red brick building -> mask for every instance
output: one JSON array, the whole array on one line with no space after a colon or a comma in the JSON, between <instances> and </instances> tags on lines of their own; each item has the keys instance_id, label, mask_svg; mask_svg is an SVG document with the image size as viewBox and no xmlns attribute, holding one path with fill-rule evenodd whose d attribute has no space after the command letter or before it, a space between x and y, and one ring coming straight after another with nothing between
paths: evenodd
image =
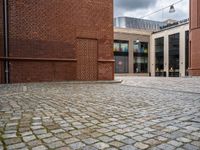
<instances>
[{"instance_id":1,"label":"red brick building","mask_svg":"<svg viewBox=\"0 0 200 150\"><path fill-rule=\"evenodd\" d=\"M195 76L200 76L200 44L200 0L190 0L190 75Z\"/></svg>"},{"instance_id":2,"label":"red brick building","mask_svg":"<svg viewBox=\"0 0 200 150\"><path fill-rule=\"evenodd\" d=\"M32 0L2 0L0 3L0 77L0 83L6 83L7 80L10 83L29 82L52 81L81 80L114 80L113 40L113 0ZM8 34L6 34L5 26L8 27ZM9 25L6 25L6 20L4 16L8 17L7 21ZM8 41L7 43L5 34L8 35ZM6 43L8 47L6 51ZM6 72L6 68L8 68L8 72ZM5 66L9 63L8 67Z\"/></svg>"}]
</instances>

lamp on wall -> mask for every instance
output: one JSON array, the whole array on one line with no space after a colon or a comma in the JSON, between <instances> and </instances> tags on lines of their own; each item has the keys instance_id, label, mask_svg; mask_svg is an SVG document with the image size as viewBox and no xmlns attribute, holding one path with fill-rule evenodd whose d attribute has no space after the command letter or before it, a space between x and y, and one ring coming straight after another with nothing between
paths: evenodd
<instances>
[{"instance_id":1,"label":"lamp on wall","mask_svg":"<svg viewBox=\"0 0 200 150\"><path fill-rule=\"evenodd\" d=\"M170 8L169 13L174 13L176 11L173 4L172 6L171 4Z\"/></svg>"},{"instance_id":2,"label":"lamp on wall","mask_svg":"<svg viewBox=\"0 0 200 150\"><path fill-rule=\"evenodd\" d=\"M140 41L138 38L136 41L137 44L141 42Z\"/></svg>"}]
</instances>

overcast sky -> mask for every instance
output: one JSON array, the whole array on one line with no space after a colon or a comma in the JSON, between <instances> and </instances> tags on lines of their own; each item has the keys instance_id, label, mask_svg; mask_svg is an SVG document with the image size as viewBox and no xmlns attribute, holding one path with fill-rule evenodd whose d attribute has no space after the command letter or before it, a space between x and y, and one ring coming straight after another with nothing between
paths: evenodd
<instances>
[{"instance_id":1,"label":"overcast sky","mask_svg":"<svg viewBox=\"0 0 200 150\"><path fill-rule=\"evenodd\" d=\"M180 0L114 0L114 17L123 16L134 17L139 18L145 15L158 10L174 3ZM183 0L183 1L175 5L176 12L174 13L169 13L169 8L166 9L155 14L145 18L146 19L148 19L162 21L169 19L181 20L189 17L189 0Z\"/></svg>"}]
</instances>

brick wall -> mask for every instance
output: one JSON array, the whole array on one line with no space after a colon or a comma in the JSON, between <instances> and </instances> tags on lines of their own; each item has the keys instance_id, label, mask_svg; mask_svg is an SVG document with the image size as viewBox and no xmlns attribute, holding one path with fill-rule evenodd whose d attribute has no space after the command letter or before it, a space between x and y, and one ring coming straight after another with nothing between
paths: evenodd
<instances>
[{"instance_id":1,"label":"brick wall","mask_svg":"<svg viewBox=\"0 0 200 150\"><path fill-rule=\"evenodd\" d=\"M45 0L9 0L9 56L13 58L10 62L10 78L12 83L19 82L53 81L70 80L77 80L76 45L77 38L87 38L96 39L98 42L98 59L104 60L106 61L113 60L113 26L112 22L113 18L113 0L48 0L48 2ZM99 80L106 80L104 79L112 80L114 72L110 69L104 68L100 61L96 72L101 72L97 75ZM113 66L108 62L103 62L104 66ZM73 59L73 62L66 60L68 59ZM60 59L65 59L62 61L57 61ZM38 61L35 60L37 57Z\"/></svg>"},{"instance_id":2,"label":"brick wall","mask_svg":"<svg viewBox=\"0 0 200 150\"><path fill-rule=\"evenodd\" d=\"M0 2L0 57L4 56L3 55L3 4L2 0ZM0 59L0 84L3 83L3 67L2 69L3 66L2 59Z\"/></svg>"},{"instance_id":3,"label":"brick wall","mask_svg":"<svg viewBox=\"0 0 200 150\"><path fill-rule=\"evenodd\" d=\"M200 76L200 59L199 61L200 55L200 47L199 43L200 39L200 1L198 0L190 0L190 33L190 66L190 75L195 76Z\"/></svg>"}]
</instances>

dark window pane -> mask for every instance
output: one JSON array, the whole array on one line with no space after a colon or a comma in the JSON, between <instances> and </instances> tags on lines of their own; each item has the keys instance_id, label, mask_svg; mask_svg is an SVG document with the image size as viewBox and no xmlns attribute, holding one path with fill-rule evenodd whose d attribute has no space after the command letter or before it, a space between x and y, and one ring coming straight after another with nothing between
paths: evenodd
<instances>
[{"instance_id":1,"label":"dark window pane","mask_svg":"<svg viewBox=\"0 0 200 150\"><path fill-rule=\"evenodd\" d=\"M189 74L188 70L189 66L189 31L186 31L185 34L185 71L186 69L185 75L188 76Z\"/></svg>"},{"instance_id":2,"label":"dark window pane","mask_svg":"<svg viewBox=\"0 0 200 150\"><path fill-rule=\"evenodd\" d=\"M169 76L172 77L178 77L179 75L179 33L176 34L170 35L169 36Z\"/></svg>"},{"instance_id":3,"label":"dark window pane","mask_svg":"<svg viewBox=\"0 0 200 150\"><path fill-rule=\"evenodd\" d=\"M164 70L164 37L159 38L155 39L155 58L156 58L155 62L156 76L161 76L163 74Z\"/></svg>"},{"instance_id":4,"label":"dark window pane","mask_svg":"<svg viewBox=\"0 0 200 150\"><path fill-rule=\"evenodd\" d=\"M127 41L115 40L114 43L114 48L115 64L115 73L128 73L128 58L129 42Z\"/></svg>"},{"instance_id":5,"label":"dark window pane","mask_svg":"<svg viewBox=\"0 0 200 150\"><path fill-rule=\"evenodd\" d=\"M146 42L138 42L140 43L134 42L134 72L137 73L148 73L148 43Z\"/></svg>"}]
</instances>

